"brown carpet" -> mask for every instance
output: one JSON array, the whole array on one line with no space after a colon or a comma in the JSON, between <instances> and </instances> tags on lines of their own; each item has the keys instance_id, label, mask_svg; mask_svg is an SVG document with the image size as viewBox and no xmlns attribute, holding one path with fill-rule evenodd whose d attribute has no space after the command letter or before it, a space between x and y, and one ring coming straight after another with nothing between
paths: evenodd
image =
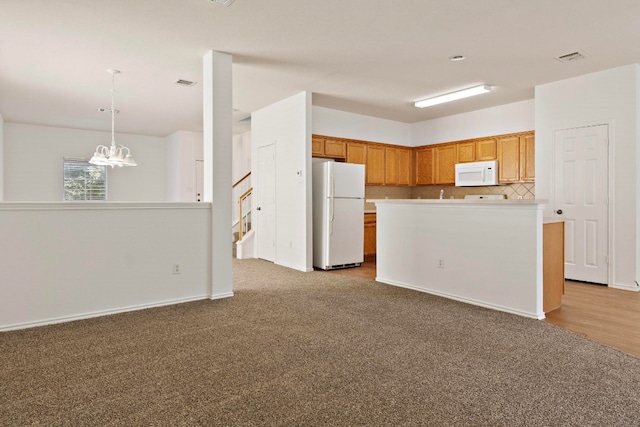
<instances>
[{"instance_id":1,"label":"brown carpet","mask_svg":"<svg viewBox=\"0 0 640 427\"><path fill-rule=\"evenodd\" d=\"M640 424L640 360L546 323L481 308L370 281L322 272L301 273L258 260L234 261L234 299L203 301L0 334L0 426L419 426L635 426Z\"/></svg>"}]
</instances>

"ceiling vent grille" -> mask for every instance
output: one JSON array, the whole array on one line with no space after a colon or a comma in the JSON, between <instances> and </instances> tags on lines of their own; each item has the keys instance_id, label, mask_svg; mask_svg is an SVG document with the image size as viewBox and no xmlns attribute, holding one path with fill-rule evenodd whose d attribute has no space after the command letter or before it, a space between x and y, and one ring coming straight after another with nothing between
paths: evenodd
<instances>
[{"instance_id":1,"label":"ceiling vent grille","mask_svg":"<svg viewBox=\"0 0 640 427\"><path fill-rule=\"evenodd\" d=\"M228 7L235 1L233 0L210 0L212 3L227 7Z\"/></svg>"},{"instance_id":2,"label":"ceiling vent grille","mask_svg":"<svg viewBox=\"0 0 640 427\"><path fill-rule=\"evenodd\" d=\"M183 79L178 79L173 82L173 83L180 86L193 86L197 83L196 82L190 81Z\"/></svg>"},{"instance_id":3,"label":"ceiling vent grille","mask_svg":"<svg viewBox=\"0 0 640 427\"><path fill-rule=\"evenodd\" d=\"M561 62L573 62L581 60L586 58L586 56L583 52L577 51L565 54L556 57L554 58L558 60Z\"/></svg>"}]
</instances>

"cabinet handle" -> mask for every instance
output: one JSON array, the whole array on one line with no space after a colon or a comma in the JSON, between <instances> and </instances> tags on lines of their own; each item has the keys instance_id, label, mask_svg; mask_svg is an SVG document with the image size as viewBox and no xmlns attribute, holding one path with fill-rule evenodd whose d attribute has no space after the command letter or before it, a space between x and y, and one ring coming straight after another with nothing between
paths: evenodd
<instances>
[{"instance_id":1,"label":"cabinet handle","mask_svg":"<svg viewBox=\"0 0 640 427\"><path fill-rule=\"evenodd\" d=\"M564 212L560 209L559 209L555 212L559 215L560 215Z\"/></svg>"}]
</instances>

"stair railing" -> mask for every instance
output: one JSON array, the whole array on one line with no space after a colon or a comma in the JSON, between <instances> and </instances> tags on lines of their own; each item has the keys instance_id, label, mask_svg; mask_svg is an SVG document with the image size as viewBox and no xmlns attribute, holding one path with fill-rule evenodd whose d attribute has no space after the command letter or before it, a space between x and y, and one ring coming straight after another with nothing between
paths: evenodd
<instances>
[{"instance_id":1,"label":"stair railing","mask_svg":"<svg viewBox=\"0 0 640 427\"><path fill-rule=\"evenodd\" d=\"M249 188L246 192L241 195L238 201L239 218L238 229L238 240L242 240L243 234L251 230L251 207L252 199L251 197L253 188Z\"/></svg>"},{"instance_id":2,"label":"stair railing","mask_svg":"<svg viewBox=\"0 0 640 427\"><path fill-rule=\"evenodd\" d=\"M252 187L251 182L251 171L245 175L239 180L232 185L232 200L238 201L243 194ZM236 225L240 223L241 217L238 203L232 203L232 228L235 232ZM245 208L245 215L247 211Z\"/></svg>"}]
</instances>

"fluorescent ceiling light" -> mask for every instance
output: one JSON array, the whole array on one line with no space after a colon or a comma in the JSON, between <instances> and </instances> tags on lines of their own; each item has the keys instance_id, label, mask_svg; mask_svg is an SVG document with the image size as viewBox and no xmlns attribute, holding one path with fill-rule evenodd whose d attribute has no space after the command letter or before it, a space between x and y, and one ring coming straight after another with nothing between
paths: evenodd
<instances>
[{"instance_id":1,"label":"fluorescent ceiling light","mask_svg":"<svg viewBox=\"0 0 640 427\"><path fill-rule=\"evenodd\" d=\"M488 85L481 85L479 86L473 87L466 89L418 101L414 105L419 108L423 108L460 99L477 95L485 93L491 91L492 87Z\"/></svg>"}]
</instances>

